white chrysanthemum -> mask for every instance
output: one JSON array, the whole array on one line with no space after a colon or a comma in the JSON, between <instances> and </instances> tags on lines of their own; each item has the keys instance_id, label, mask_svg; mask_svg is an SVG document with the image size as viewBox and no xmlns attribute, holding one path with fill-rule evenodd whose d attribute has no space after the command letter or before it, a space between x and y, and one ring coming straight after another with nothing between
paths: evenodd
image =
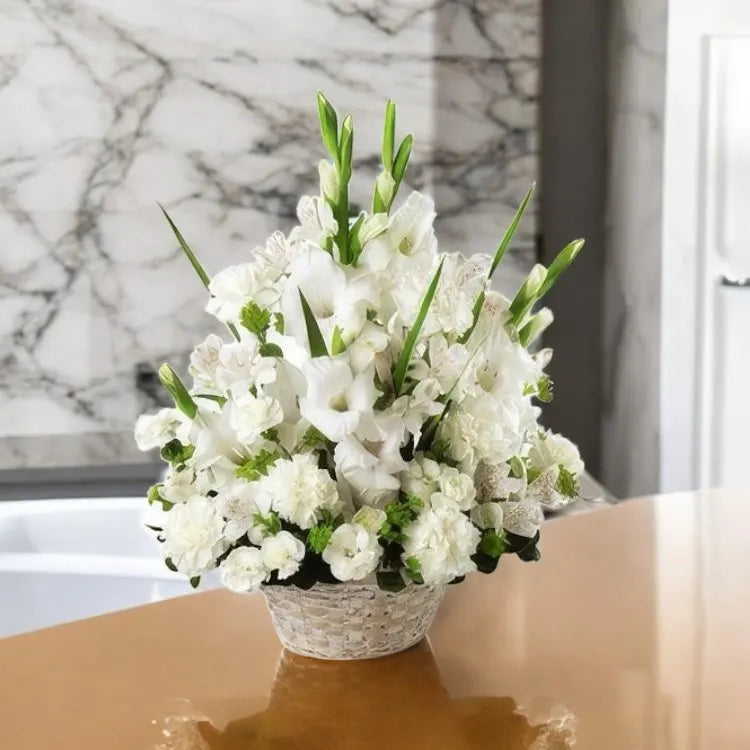
<instances>
[{"instance_id":1,"label":"white chrysanthemum","mask_svg":"<svg viewBox=\"0 0 750 750\"><path fill-rule=\"evenodd\" d=\"M299 400L302 415L332 441L340 441L352 433L365 440L377 440L381 437L373 415L374 403L380 395L374 384L374 372L371 368L359 373L353 373L345 356L332 357L319 357L308 360L303 366L303 373L307 380L307 394Z\"/></svg>"},{"instance_id":2,"label":"white chrysanthemum","mask_svg":"<svg viewBox=\"0 0 750 750\"><path fill-rule=\"evenodd\" d=\"M463 511L469 511L475 504L476 491L472 477L453 467L442 465L439 480L439 491L433 494L430 499L432 505L445 504L449 507Z\"/></svg>"},{"instance_id":3,"label":"white chrysanthemum","mask_svg":"<svg viewBox=\"0 0 750 750\"><path fill-rule=\"evenodd\" d=\"M262 556L265 567L270 571L276 571L278 578L283 581L298 571L305 554L305 545L288 531L282 531L264 540L261 547Z\"/></svg>"},{"instance_id":4,"label":"white chrysanthemum","mask_svg":"<svg viewBox=\"0 0 750 750\"><path fill-rule=\"evenodd\" d=\"M315 525L322 510L328 510L335 516L340 510L342 505L335 482L331 478L327 471L318 468L315 456L308 454L298 454L289 459L278 460L262 481L262 488L271 498L272 508L284 519L304 529L308 529Z\"/></svg>"},{"instance_id":5,"label":"white chrysanthemum","mask_svg":"<svg viewBox=\"0 0 750 750\"><path fill-rule=\"evenodd\" d=\"M534 537L544 520L543 510L538 502L533 497L527 496L518 501L507 501L500 503L503 511L503 527L510 532L528 538Z\"/></svg>"},{"instance_id":6,"label":"white chrysanthemum","mask_svg":"<svg viewBox=\"0 0 750 750\"><path fill-rule=\"evenodd\" d=\"M480 532L462 512L443 508L428 508L422 511L416 520L403 529L405 536L403 562L413 557L419 562L421 574L425 583L447 583L456 578L476 570L476 565L471 559L480 540Z\"/></svg>"},{"instance_id":7,"label":"white chrysanthemum","mask_svg":"<svg viewBox=\"0 0 750 750\"><path fill-rule=\"evenodd\" d=\"M171 440L175 438L178 430L184 421L181 412L173 408L164 408L153 414L143 414L138 417L135 427L135 440L140 450L145 451L161 447Z\"/></svg>"},{"instance_id":8,"label":"white chrysanthemum","mask_svg":"<svg viewBox=\"0 0 750 750\"><path fill-rule=\"evenodd\" d=\"M238 480L222 490L215 499L217 509L226 520L226 524L224 533L227 541L234 542L246 533L253 544L261 544L263 537L262 530L255 525L257 515L265 516L269 513L271 501L267 494L263 493L261 483Z\"/></svg>"},{"instance_id":9,"label":"white chrysanthemum","mask_svg":"<svg viewBox=\"0 0 750 750\"><path fill-rule=\"evenodd\" d=\"M220 575L223 585L232 591L242 593L257 591L268 576L268 571L264 564L261 550L255 547L243 547L232 550L220 566Z\"/></svg>"},{"instance_id":10,"label":"white chrysanthemum","mask_svg":"<svg viewBox=\"0 0 750 750\"><path fill-rule=\"evenodd\" d=\"M284 416L281 406L277 400L262 394L255 396L249 392L241 396L231 399L228 404L230 424L235 431L239 442L245 444L251 444L260 439L262 433L283 421Z\"/></svg>"},{"instance_id":11,"label":"white chrysanthemum","mask_svg":"<svg viewBox=\"0 0 750 750\"><path fill-rule=\"evenodd\" d=\"M353 516L352 522L363 526L370 534L377 534L380 530L385 522L387 517L385 512L374 507L368 506L362 506Z\"/></svg>"},{"instance_id":12,"label":"white chrysanthemum","mask_svg":"<svg viewBox=\"0 0 750 750\"><path fill-rule=\"evenodd\" d=\"M215 334L210 334L205 340L196 346L190 356L189 372L193 377L196 386L212 389L216 388L216 371L220 363L219 355L225 341Z\"/></svg>"},{"instance_id":13,"label":"white chrysanthemum","mask_svg":"<svg viewBox=\"0 0 750 750\"><path fill-rule=\"evenodd\" d=\"M488 502L474 507L471 511L470 516L472 521L481 529L488 529L501 530L503 527L503 507L501 503L495 502Z\"/></svg>"},{"instance_id":14,"label":"white chrysanthemum","mask_svg":"<svg viewBox=\"0 0 750 750\"><path fill-rule=\"evenodd\" d=\"M322 554L323 560L330 565L332 574L340 581L360 580L372 573L376 569L383 550L378 541L377 534L369 532L364 526L358 523L345 523L336 528Z\"/></svg>"},{"instance_id":15,"label":"white chrysanthemum","mask_svg":"<svg viewBox=\"0 0 750 750\"><path fill-rule=\"evenodd\" d=\"M497 401L489 396L468 396L460 403L452 406L442 421L438 431L438 437L447 440L452 458L468 473L473 474L479 462L495 464L507 461L514 453L513 447L519 438L516 432L508 429L507 423Z\"/></svg>"},{"instance_id":16,"label":"white chrysanthemum","mask_svg":"<svg viewBox=\"0 0 750 750\"><path fill-rule=\"evenodd\" d=\"M208 287L211 296L205 310L223 322L237 320L241 310L250 299L264 308L271 308L278 302L279 294L277 275L266 266L255 263L244 263L231 266L217 273L211 280Z\"/></svg>"},{"instance_id":17,"label":"white chrysanthemum","mask_svg":"<svg viewBox=\"0 0 750 750\"><path fill-rule=\"evenodd\" d=\"M212 501L200 496L195 496L186 502L174 506L164 517L163 535L165 539L162 550L165 558L169 558L178 570L188 576L196 576L215 566L215 561L226 549L224 534L224 521L216 510Z\"/></svg>"}]
</instances>

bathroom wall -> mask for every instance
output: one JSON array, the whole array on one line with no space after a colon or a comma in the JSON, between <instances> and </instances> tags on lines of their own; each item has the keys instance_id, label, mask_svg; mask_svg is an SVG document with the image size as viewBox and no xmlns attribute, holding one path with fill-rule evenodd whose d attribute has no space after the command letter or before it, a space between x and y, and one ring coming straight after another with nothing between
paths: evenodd
<instances>
[{"instance_id":1,"label":"bathroom wall","mask_svg":"<svg viewBox=\"0 0 750 750\"><path fill-rule=\"evenodd\" d=\"M110 464L144 460L132 445L131 425L138 412L156 403L153 368L166 359L179 363L212 323L202 311L205 295L162 220L155 201L164 202L210 272L242 259L276 227L289 228L299 193L316 189L316 161L320 156L314 98L317 88L355 117L355 152L362 168L353 190L364 204L376 169L383 106L390 95L399 103L399 132L412 131L417 137L409 183L436 195L439 239L452 249L492 252L506 222L537 173L537 118L540 0L382 2L378 0L87 0L4 0L0 36L0 459L0 468ZM535 220L529 215L499 284L512 291L533 261Z\"/></svg>"}]
</instances>

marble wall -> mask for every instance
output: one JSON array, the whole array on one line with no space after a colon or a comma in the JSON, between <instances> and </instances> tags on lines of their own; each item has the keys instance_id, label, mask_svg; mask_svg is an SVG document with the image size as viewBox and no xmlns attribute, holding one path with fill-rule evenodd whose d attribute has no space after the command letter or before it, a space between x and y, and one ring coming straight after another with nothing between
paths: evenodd
<instances>
[{"instance_id":1,"label":"marble wall","mask_svg":"<svg viewBox=\"0 0 750 750\"><path fill-rule=\"evenodd\" d=\"M436 194L440 240L468 252L493 250L505 224L537 172L536 123L540 0L276 0L2 0L0 43L0 357L0 468L118 463L143 460L131 445L130 428L137 413L156 402L152 368L165 359L179 362L211 324L203 312L204 291L179 252L155 204L164 202L210 272L241 258L275 228L290 226L298 194L314 189L319 147L314 97L317 88L355 117L355 150L361 170L353 190L365 199L376 167L383 106L389 95L399 102L399 131L411 130L417 139L409 182ZM534 219L530 216L499 283L512 289L533 260Z\"/></svg>"}]
</instances>

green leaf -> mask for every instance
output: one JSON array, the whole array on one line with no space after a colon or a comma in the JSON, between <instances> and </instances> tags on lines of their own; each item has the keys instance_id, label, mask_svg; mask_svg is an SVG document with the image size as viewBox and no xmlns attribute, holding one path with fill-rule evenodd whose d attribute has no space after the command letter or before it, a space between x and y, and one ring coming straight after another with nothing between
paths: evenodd
<instances>
[{"instance_id":1,"label":"green leaf","mask_svg":"<svg viewBox=\"0 0 750 750\"><path fill-rule=\"evenodd\" d=\"M199 398L213 401L223 407L227 400L227 398L219 395L213 394L193 394L195 398Z\"/></svg>"},{"instance_id":2,"label":"green leaf","mask_svg":"<svg viewBox=\"0 0 750 750\"><path fill-rule=\"evenodd\" d=\"M394 102L389 100L386 106L382 144L382 153L381 151L382 162L385 168L391 171L393 167L395 139L395 127L396 107Z\"/></svg>"},{"instance_id":3,"label":"green leaf","mask_svg":"<svg viewBox=\"0 0 750 750\"><path fill-rule=\"evenodd\" d=\"M506 546L502 537L493 529L486 529L483 533L478 549L483 553L496 560L502 553L506 551Z\"/></svg>"},{"instance_id":4,"label":"green leaf","mask_svg":"<svg viewBox=\"0 0 750 750\"><path fill-rule=\"evenodd\" d=\"M410 133L404 139L400 145L393 163L393 168L392 173L394 179L398 185L402 181L408 164L413 144L413 137Z\"/></svg>"},{"instance_id":5,"label":"green leaf","mask_svg":"<svg viewBox=\"0 0 750 750\"><path fill-rule=\"evenodd\" d=\"M208 288L210 283L210 279L199 261L164 207L160 202L158 205L164 215L178 242L182 250L186 256L204 285Z\"/></svg>"},{"instance_id":6,"label":"green leaf","mask_svg":"<svg viewBox=\"0 0 750 750\"><path fill-rule=\"evenodd\" d=\"M169 364L163 363L158 371L159 379L174 401L176 406L187 416L192 420L197 412L197 406L187 390L174 370Z\"/></svg>"},{"instance_id":7,"label":"green leaf","mask_svg":"<svg viewBox=\"0 0 750 750\"><path fill-rule=\"evenodd\" d=\"M191 577L189 583L193 589L197 589L200 584L201 578L200 576Z\"/></svg>"},{"instance_id":8,"label":"green leaf","mask_svg":"<svg viewBox=\"0 0 750 750\"><path fill-rule=\"evenodd\" d=\"M193 445L184 445L176 438L171 440L161 448L160 455L163 460L173 465L179 465L183 464L192 457L195 449Z\"/></svg>"},{"instance_id":9,"label":"green leaf","mask_svg":"<svg viewBox=\"0 0 750 750\"><path fill-rule=\"evenodd\" d=\"M166 500L161 494L161 484L154 484L149 489L147 493L147 500L150 505L156 502L160 503L162 505L162 509L166 511L170 510L175 504Z\"/></svg>"},{"instance_id":10,"label":"green leaf","mask_svg":"<svg viewBox=\"0 0 750 750\"><path fill-rule=\"evenodd\" d=\"M551 311L547 308L541 308L535 315L531 316L526 324L519 330L519 340L522 346L527 347L536 340L553 321L553 316Z\"/></svg>"},{"instance_id":11,"label":"green leaf","mask_svg":"<svg viewBox=\"0 0 750 750\"><path fill-rule=\"evenodd\" d=\"M559 252L549 267L544 281L536 299L539 299L545 295L552 287L560 276L575 259L585 244L585 239L575 239Z\"/></svg>"},{"instance_id":12,"label":"green leaf","mask_svg":"<svg viewBox=\"0 0 750 750\"><path fill-rule=\"evenodd\" d=\"M251 300L244 305L240 312L239 318L242 325L249 331L254 334L259 338L263 340L271 322L271 313L267 310L261 307L255 302Z\"/></svg>"},{"instance_id":13,"label":"green leaf","mask_svg":"<svg viewBox=\"0 0 750 750\"><path fill-rule=\"evenodd\" d=\"M394 372L394 381L396 393L400 394L415 345L438 286L444 262L444 257L440 262L437 270L430 283L421 303L415 322L408 334L405 343Z\"/></svg>"},{"instance_id":14,"label":"green leaf","mask_svg":"<svg viewBox=\"0 0 750 750\"><path fill-rule=\"evenodd\" d=\"M280 532L282 528L281 520L278 514L272 511L267 516L260 513L255 513L253 517L253 525L260 529L264 537L274 536Z\"/></svg>"},{"instance_id":15,"label":"green leaf","mask_svg":"<svg viewBox=\"0 0 750 750\"><path fill-rule=\"evenodd\" d=\"M340 178L343 183L348 183L352 173L353 137L353 122L351 114L347 114L342 123L340 142L339 148L340 150Z\"/></svg>"},{"instance_id":16,"label":"green leaf","mask_svg":"<svg viewBox=\"0 0 750 750\"><path fill-rule=\"evenodd\" d=\"M503 236L495 254L488 273L488 279L491 279L496 269L502 260L505 253L516 231L521 219L532 196L535 189L535 183L532 184L515 213Z\"/></svg>"},{"instance_id":17,"label":"green leaf","mask_svg":"<svg viewBox=\"0 0 750 750\"><path fill-rule=\"evenodd\" d=\"M402 591L406 585L400 573L392 571L377 571L376 576L377 582L380 589L386 591L396 593Z\"/></svg>"},{"instance_id":18,"label":"green leaf","mask_svg":"<svg viewBox=\"0 0 750 750\"><path fill-rule=\"evenodd\" d=\"M357 219L351 227L349 233L349 240L350 252L353 265L356 265L362 250L362 244L359 236L359 232L365 219L365 213L361 212Z\"/></svg>"},{"instance_id":19,"label":"green leaf","mask_svg":"<svg viewBox=\"0 0 750 750\"><path fill-rule=\"evenodd\" d=\"M282 313L274 313L274 320L273 327L278 333L283 334L284 332L284 317Z\"/></svg>"},{"instance_id":20,"label":"green leaf","mask_svg":"<svg viewBox=\"0 0 750 750\"><path fill-rule=\"evenodd\" d=\"M520 323L539 298L548 272L548 270L541 264L535 264L519 289L509 307L509 323L512 325Z\"/></svg>"},{"instance_id":21,"label":"green leaf","mask_svg":"<svg viewBox=\"0 0 750 750\"><path fill-rule=\"evenodd\" d=\"M516 478L523 479L526 475L526 467L522 459L518 456L512 456L508 461L510 469L511 475Z\"/></svg>"},{"instance_id":22,"label":"green leaf","mask_svg":"<svg viewBox=\"0 0 750 750\"><path fill-rule=\"evenodd\" d=\"M550 403L553 399L553 382L547 375L543 375L538 379L536 389L536 398L543 403Z\"/></svg>"},{"instance_id":23,"label":"green leaf","mask_svg":"<svg viewBox=\"0 0 750 750\"><path fill-rule=\"evenodd\" d=\"M260 356L271 357L283 357L283 351L277 344L271 343L266 342L261 345L259 350Z\"/></svg>"},{"instance_id":24,"label":"green leaf","mask_svg":"<svg viewBox=\"0 0 750 750\"><path fill-rule=\"evenodd\" d=\"M421 565L417 557L411 556L405 562L404 574L413 581L419 584L423 584L424 582L421 569Z\"/></svg>"},{"instance_id":25,"label":"green leaf","mask_svg":"<svg viewBox=\"0 0 750 750\"><path fill-rule=\"evenodd\" d=\"M281 454L277 451L272 451L264 449L257 454L249 458L235 470L235 475L239 478L246 479L250 481L254 481L267 474L270 467L274 465L276 461L281 458Z\"/></svg>"},{"instance_id":26,"label":"green leaf","mask_svg":"<svg viewBox=\"0 0 750 750\"><path fill-rule=\"evenodd\" d=\"M571 499L577 498L580 493L578 478L563 465L559 465L559 473L555 487L556 491L565 497Z\"/></svg>"},{"instance_id":27,"label":"green leaf","mask_svg":"<svg viewBox=\"0 0 750 750\"><path fill-rule=\"evenodd\" d=\"M176 566L171 559L172 558L165 558L164 562L166 566L170 571L174 572L178 572L178 570Z\"/></svg>"},{"instance_id":28,"label":"green leaf","mask_svg":"<svg viewBox=\"0 0 750 750\"><path fill-rule=\"evenodd\" d=\"M322 335L314 315L308 303L301 290L298 290L301 304L306 325L311 356L312 357L328 356L328 352Z\"/></svg>"},{"instance_id":29,"label":"green leaf","mask_svg":"<svg viewBox=\"0 0 750 750\"><path fill-rule=\"evenodd\" d=\"M335 110L320 90L317 94L317 101L321 134L324 145L337 166L339 166L338 131L337 116Z\"/></svg>"},{"instance_id":30,"label":"green leaf","mask_svg":"<svg viewBox=\"0 0 750 750\"><path fill-rule=\"evenodd\" d=\"M338 355L342 353L346 350L346 346L343 340L341 330L339 326L335 326L332 336L331 353L334 356Z\"/></svg>"},{"instance_id":31,"label":"green leaf","mask_svg":"<svg viewBox=\"0 0 750 750\"><path fill-rule=\"evenodd\" d=\"M322 523L309 529L307 537L307 546L317 554L321 554L327 546L333 533L335 527L330 523Z\"/></svg>"}]
</instances>

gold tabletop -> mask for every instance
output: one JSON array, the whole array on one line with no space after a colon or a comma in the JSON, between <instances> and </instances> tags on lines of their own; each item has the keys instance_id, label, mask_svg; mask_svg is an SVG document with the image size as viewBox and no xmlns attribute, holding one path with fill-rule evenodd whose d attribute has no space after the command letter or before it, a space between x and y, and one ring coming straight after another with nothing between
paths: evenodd
<instances>
[{"instance_id":1,"label":"gold tabletop","mask_svg":"<svg viewBox=\"0 0 750 750\"><path fill-rule=\"evenodd\" d=\"M260 595L243 597L220 591L191 596L0 640L0 749L5 750L206 750L398 748L496 748L500 750L749 750L750 742L750 555L746 536L750 527L750 493L724 491L646 499L551 522L543 530L539 564L503 558L496 574L470 576L464 584L450 588L427 643L400 655L367 662L320 662L282 653Z\"/></svg>"}]
</instances>

